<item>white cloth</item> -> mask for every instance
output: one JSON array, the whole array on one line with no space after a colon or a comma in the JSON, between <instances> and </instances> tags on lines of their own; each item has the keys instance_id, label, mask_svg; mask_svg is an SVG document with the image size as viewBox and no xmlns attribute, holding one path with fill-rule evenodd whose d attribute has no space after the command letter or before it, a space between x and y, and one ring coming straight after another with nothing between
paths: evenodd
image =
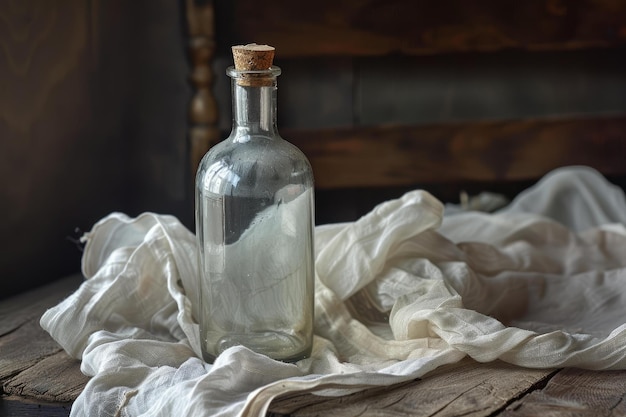
<instances>
[{"instance_id":1,"label":"white cloth","mask_svg":"<svg viewBox=\"0 0 626 417\"><path fill-rule=\"evenodd\" d=\"M200 360L198 327L191 309L197 290L196 238L172 216L145 213L134 219L116 212L99 221L85 237L86 245L83 260L84 283L74 294L45 313L40 323L72 356L82 359L81 371L93 377L72 407L71 416L263 416L273 396L292 391L310 391L325 395L337 395L373 386L387 385L420 377L439 366L470 356L481 362L498 359L523 366L544 368L574 366L592 369L626 369L626 203L623 192L588 167L557 169L496 214L465 212L443 217L443 204L425 191L412 191L398 199L385 202L356 222L316 227L316 288L315 337L312 357L294 364L279 363L242 347L229 348L211 365Z\"/></svg>"}]
</instances>

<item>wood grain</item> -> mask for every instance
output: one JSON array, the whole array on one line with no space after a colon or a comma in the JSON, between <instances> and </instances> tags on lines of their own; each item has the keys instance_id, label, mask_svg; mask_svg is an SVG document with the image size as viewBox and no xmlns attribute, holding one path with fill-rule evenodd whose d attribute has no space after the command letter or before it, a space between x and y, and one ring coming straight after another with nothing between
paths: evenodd
<instances>
[{"instance_id":1,"label":"wood grain","mask_svg":"<svg viewBox=\"0 0 626 417\"><path fill-rule=\"evenodd\" d=\"M537 179L554 168L569 165L585 165L593 167L606 175L626 175L626 115L609 117L558 119L538 119L415 126L388 126L316 130L283 130L283 136L302 149L312 163L317 188L326 189L346 187L382 187L465 181L512 181Z\"/></svg>"},{"instance_id":2,"label":"wood grain","mask_svg":"<svg viewBox=\"0 0 626 417\"><path fill-rule=\"evenodd\" d=\"M8 379L3 386L4 392L11 395L58 403L72 403L82 391L89 378L80 372L80 360L69 357L66 352L60 351L48 357L44 358L35 365Z\"/></svg>"},{"instance_id":3,"label":"wood grain","mask_svg":"<svg viewBox=\"0 0 626 417\"><path fill-rule=\"evenodd\" d=\"M543 390L533 392L510 406L502 415L510 417L537 416L561 416L565 415L588 416L626 416L626 379L623 371L606 371L598 372L576 369L565 369L557 374L547 385Z\"/></svg>"},{"instance_id":4,"label":"wood grain","mask_svg":"<svg viewBox=\"0 0 626 417\"><path fill-rule=\"evenodd\" d=\"M30 291L11 298L0 303L0 337L17 329L28 321L37 320L46 309L55 304L75 290L79 286L83 279L81 274L75 274L47 285L42 286Z\"/></svg>"},{"instance_id":5,"label":"wood grain","mask_svg":"<svg viewBox=\"0 0 626 417\"><path fill-rule=\"evenodd\" d=\"M286 0L265 1L261 7L255 0L237 0L233 26L238 31L237 38L274 45L282 56L357 55L380 55L392 53L421 54L496 50L517 48L558 50L622 44L626 41L626 4L619 0L587 0L573 1L551 0L529 0L521 2L490 0L473 1L449 0L435 2L426 0L350 1L323 0L303 3Z\"/></svg>"},{"instance_id":6,"label":"wood grain","mask_svg":"<svg viewBox=\"0 0 626 417\"><path fill-rule=\"evenodd\" d=\"M626 371L588 371L576 369L553 370L521 368L498 361L480 364L468 358L458 363L442 367L426 375L423 379L387 387L380 387L341 397L326 397L309 394L289 394L273 401L268 415L273 416L376 416L533 416L537 415L626 416ZM0 399L0 416L67 416L72 402L80 393L88 380L79 370L79 361L68 357L38 325L38 320L34 319L24 323L12 331L0 336L0 381L2 388ZM32 291L25 297L0 301L0 310L5 312L20 305L19 300L34 308L32 313L21 312L21 316L31 316L43 307L35 302L42 296L42 291ZM65 297L69 282L60 281L46 288L49 301ZM9 328L10 314L4 314L0 319L0 327Z\"/></svg>"},{"instance_id":7,"label":"wood grain","mask_svg":"<svg viewBox=\"0 0 626 417\"><path fill-rule=\"evenodd\" d=\"M69 357L53 339L39 325L40 316L48 308L56 304L78 287L82 281L82 276L77 274L3 301L0 304L0 383L4 394L12 394L20 398L33 398L38 400L65 404L74 400L82 390L88 379L80 371L79 361ZM2 407L16 406L16 402L10 402Z\"/></svg>"},{"instance_id":8,"label":"wood grain","mask_svg":"<svg viewBox=\"0 0 626 417\"><path fill-rule=\"evenodd\" d=\"M8 379L33 366L43 359L61 351L61 347L40 327L38 320L30 320L14 331L0 338L0 381Z\"/></svg>"},{"instance_id":9,"label":"wood grain","mask_svg":"<svg viewBox=\"0 0 626 417\"><path fill-rule=\"evenodd\" d=\"M9 396L5 397L0 397L0 417L66 417L70 415L71 404L67 403L47 403L40 401L34 401L15 396Z\"/></svg>"},{"instance_id":10,"label":"wood grain","mask_svg":"<svg viewBox=\"0 0 626 417\"><path fill-rule=\"evenodd\" d=\"M459 363L439 369L422 379L411 383L383 389L369 390L344 397L332 398L309 395L285 399L279 399L272 403L269 410L276 415L288 415L296 417L332 416L400 416L404 415L419 416L455 416L459 415L488 416L505 407L511 399L532 388L553 374L555 370L534 370L522 368L500 362L480 365L471 360L467 359Z\"/></svg>"}]
</instances>

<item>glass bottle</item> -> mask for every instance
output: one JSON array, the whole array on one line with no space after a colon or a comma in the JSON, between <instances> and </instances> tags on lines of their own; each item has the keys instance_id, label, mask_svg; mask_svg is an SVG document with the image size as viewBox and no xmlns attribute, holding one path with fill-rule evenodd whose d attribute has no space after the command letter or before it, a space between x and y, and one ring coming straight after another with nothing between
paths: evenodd
<instances>
[{"instance_id":1,"label":"glass bottle","mask_svg":"<svg viewBox=\"0 0 626 417\"><path fill-rule=\"evenodd\" d=\"M229 137L209 150L200 163L196 179L196 230L199 248L200 284L200 334L204 359L212 363L218 355L231 346L242 345L277 360L292 362L309 356L312 348L314 279L313 245L314 209L313 175L309 162L300 150L280 137L276 124L277 77L281 71L278 67L264 64L258 67L259 54L274 48L252 44L233 48L236 66L226 69L232 84L233 124ZM236 52L247 54L239 66Z\"/></svg>"}]
</instances>

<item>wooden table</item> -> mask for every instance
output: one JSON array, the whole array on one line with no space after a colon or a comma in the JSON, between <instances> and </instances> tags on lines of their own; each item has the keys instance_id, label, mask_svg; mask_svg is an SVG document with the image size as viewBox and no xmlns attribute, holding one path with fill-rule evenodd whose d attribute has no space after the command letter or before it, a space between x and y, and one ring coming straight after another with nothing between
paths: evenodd
<instances>
[{"instance_id":1,"label":"wooden table","mask_svg":"<svg viewBox=\"0 0 626 417\"><path fill-rule=\"evenodd\" d=\"M274 401L270 408L270 416L462 416L626 416L626 371L588 371L577 369L526 369L500 362L481 364L468 359L456 364L440 368L422 379L386 388L372 389L344 397L330 399L309 394L288 395ZM80 363L66 354L39 326L39 318L45 309L59 302L79 285L81 276L72 276L41 288L0 302L0 381L2 385L0 416L68 416L72 402L80 393L89 379L79 371Z\"/></svg>"}]
</instances>

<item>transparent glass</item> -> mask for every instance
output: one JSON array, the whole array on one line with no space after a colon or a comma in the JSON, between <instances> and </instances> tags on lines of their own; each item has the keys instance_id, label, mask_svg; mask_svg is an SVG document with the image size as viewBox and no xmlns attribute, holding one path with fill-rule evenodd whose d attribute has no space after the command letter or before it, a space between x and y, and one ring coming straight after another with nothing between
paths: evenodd
<instances>
[{"instance_id":1,"label":"transparent glass","mask_svg":"<svg viewBox=\"0 0 626 417\"><path fill-rule=\"evenodd\" d=\"M226 71L232 79L233 127L229 137L212 148L201 161L196 178L196 230L198 241L200 273L200 332L204 359L212 363L218 355L231 346L242 345L275 359L292 362L309 356L312 348L314 277L313 251L314 203L313 174L308 160L298 148L281 138L276 127L276 102L278 67L263 71L238 71L231 67Z\"/></svg>"}]
</instances>

